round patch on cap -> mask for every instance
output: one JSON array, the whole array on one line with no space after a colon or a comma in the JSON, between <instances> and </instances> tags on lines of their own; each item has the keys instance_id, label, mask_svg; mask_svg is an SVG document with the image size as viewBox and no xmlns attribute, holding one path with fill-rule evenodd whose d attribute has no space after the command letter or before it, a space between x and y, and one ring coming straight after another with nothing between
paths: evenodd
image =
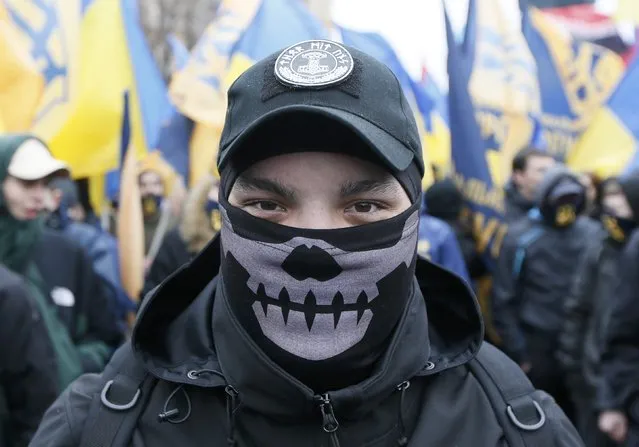
<instances>
[{"instance_id":1,"label":"round patch on cap","mask_svg":"<svg viewBox=\"0 0 639 447\"><path fill-rule=\"evenodd\" d=\"M293 45L283 51L278 57L275 64L275 74L278 80L286 85L296 87L324 87L342 82L352 73L354 64L352 56L343 46L331 41L321 40L310 40Z\"/></svg>"}]
</instances>

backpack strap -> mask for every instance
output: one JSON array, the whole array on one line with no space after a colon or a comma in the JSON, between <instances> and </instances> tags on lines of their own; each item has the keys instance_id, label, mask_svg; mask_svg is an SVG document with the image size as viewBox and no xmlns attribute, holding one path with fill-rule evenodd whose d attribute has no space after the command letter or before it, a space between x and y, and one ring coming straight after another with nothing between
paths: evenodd
<instances>
[{"instance_id":1,"label":"backpack strap","mask_svg":"<svg viewBox=\"0 0 639 447\"><path fill-rule=\"evenodd\" d=\"M103 373L104 385L100 392L93 397L81 438L80 447L106 447L114 445L116 438L125 438L124 444L128 443L131 434L139 416L143 410L153 387L156 382L133 354L128 342L115 353L109 366L113 367ZM123 423L128 420L130 427Z\"/></svg>"},{"instance_id":2,"label":"backpack strap","mask_svg":"<svg viewBox=\"0 0 639 447\"><path fill-rule=\"evenodd\" d=\"M531 382L513 361L491 344L484 342L476 357L468 364L472 373L482 385L485 392L489 399L505 435L509 446L514 447L534 447L554 445L554 436L550 425L546 423L546 415L540 404L533 398L536 391Z\"/></svg>"},{"instance_id":3,"label":"backpack strap","mask_svg":"<svg viewBox=\"0 0 639 447\"><path fill-rule=\"evenodd\" d=\"M517 242L517 246L513 263L513 268L512 273L515 280L519 279L523 266L527 249L533 243L543 234L544 230L542 227L536 226L520 236Z\"/></svg>"}]
</instances>

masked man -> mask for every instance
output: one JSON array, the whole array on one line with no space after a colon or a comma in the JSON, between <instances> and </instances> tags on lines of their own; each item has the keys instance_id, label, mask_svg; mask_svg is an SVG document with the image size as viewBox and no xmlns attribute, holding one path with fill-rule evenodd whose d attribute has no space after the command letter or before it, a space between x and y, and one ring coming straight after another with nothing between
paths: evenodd
<instances>
[{"instance_id":1,"label":"masked man","mask_svg":"<svg viewBox=\"0 0 639 447\"><path fill-rule=\"evenodd\" d=\"M589 235L595 232L592 221L580 215L585 206L585 189L576 176L563 167L555 167L547 172L537 191L537 208L532 210L527 217L511 226L504 240L494 277L493 290L493 315L495 326L503 341L505 350L529 375L536 386L547 391L566 408L571 408L564 381L555 360L558 336L563 325L565 313L564 305L577 270L578 260L585 250Z\"/></svg>"},{"instance_id":2,"label":"masked man","mask_svg":"<svg viewBox=\"0 0 639 447\"><path fill-rule=\"evenodd\" d=\"M476 301L462 279L416 256L423 161L417 124L392 71L365 53L330 41L317 40L298 43L261 61L242 74L229 90L228 112L219 148L221 232L197 257L163 283L142 305L131 344L121 349L103 375L83 377L48 411L33 446L127 445L298 446L503 446L506 439L536 436L530 445L578 446L582 444L562 412L546 394L533 390L519 369L496 349L482 344L483 331ZM487 371L502 372L496 380L488 379ZM512 419L531 429L518 431Z\"/></svg>"}]
</instances>

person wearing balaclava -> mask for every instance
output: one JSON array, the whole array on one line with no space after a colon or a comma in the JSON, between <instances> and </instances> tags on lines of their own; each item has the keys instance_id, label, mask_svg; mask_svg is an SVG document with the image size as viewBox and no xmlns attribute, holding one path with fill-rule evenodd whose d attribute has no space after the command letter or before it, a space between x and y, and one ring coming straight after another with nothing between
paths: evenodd
<instances>
[{"instance_id":1,"label":"person wearing balaclava","mask_svg":"<svg viewBox=\"0 0 639 447\"><path fill-rule=\"evenodd\" d=\"M557 366L555 359L558 337L565 318L564 306L577 271L577 261L585 250L588 239L596 230L589 218L580 215L585 205L585 190L578 177L563 166L558 166L548 171L538 189L537 208L533 209L525 219L511 225L504 239L493 280L492 313L495 327L503 342L504 349L527 373L536 386L549 392L560 404L568 412L571 407L560 370Z\"/></svg>"},{"instance_id":2,"label":"person wearing balaclava","mask_svg":"<svg viewBox=\"0 0 639 447\"><path fill-rule=\"evenodd\" d=\"M44 226L45 207L49 192L46 184L58 175L68 175L67 165L53 157L44 143L34 136L27 134L0 135L0 181L2 188L0 199L0 263L24 277L47 329L56 357L56 364L51 373L57 375L59 392L83 372L96 372L101 370L122 337L106 297L99 288L99 280L81 246Z\"/></svg>"},{"instance_id":3,"label":"person wearing balaclava","mask_svg":"<svg viewBox=\"0 0 639 447\"><path fill-rule=\"evenodd\" d=\"M177 176L171 167L163 160L158 151L153 151L146 155L139 163L139 187L142 204L142 210L144 222L145 254L147 261L147 268L149 267L156 255L166 234L174 228L177 224L179 216L172 212L169 202L169 197L177 182Z\"/></svg>"},{"instance_id":4,"label":"person wearing balaclava","mask_svg":"<svg viewBox=\"0 0 639 447\"><path fill-rule=\"evenodd\" d=\"M166 235L146 277L142 296L144 296L174 272L200 252L221 229L221 217L218 200L219 180L211 175L206 175L199 181L189 193L184 207L184 211L178 227Z\"/></svg>"},{"instance_id":5,"label":"person wearing balaclava","mask_svg":"<svg viewBox=\"0 0 639 447\"><path fill-rule=\"evenodd\" d=\"M601 227L596 236L589 239L573 282L571 292L566 301L566 318L560 337L558 358L568 378L569 389L575 410L577 428L588 447L614 447L618 443L599 429L597 422L600 411L605 410L612 412L618 408L607 401L605 392L597 393L603 380L600 365L612 307L618 285L622 250L636 227L639 214L639 175L635 174L621 179L612 178L605 181L601 188Z\"/></svg>"},{"instance_id":6,"label":"person wearing balaclava","mask_svg":"<svg viewBox=\"0 0 639 447\"><path fill-rule=\"evenodd\" d=\"M506 404L493 382L468 365L481 361L492 371L503 371L503 385L525 382L523 373L494 347L482 347L483 330L477 304L466 284L455 275L416 256L418 220L424 169L420 139L414 116L396 78L386 66L362 52L329 40L303 41L258 62L242 74L228 90L228 110L219 149L221 232L201 253L152 291L141 306L131 342L118 352L103 375L80 378L48 411L32 446L112 445L125 445L139 439L152 446L198 445L227 446L420 446L503 447L505 429L520 439L525 435L506 419ZM581 446L579 439L561 411L547 395L530 387L516 406L529 412L524 420L542 427L537 434L557 447ZM127 412L113 412L108 408L129 403ZM499 400L494 409L487 393ZM78 411L89 406L97 412Z\"/></svg>"},{"instance_id":7,"label":"person wearing balaclava","mask_svg":"<svg viewBox=\"0 0 639 447\"><path fill-rule=\"evenodd\" d=\"M636 229L639 213L638 199L639 195L639 171L635 170L619 179L630 213L627 208L621 213L607 212L610 216L608 225L615 240L623 240L624 244L618 265L616 287L609 303L606 340L603 347L599 366L602 379L598 389L596 405L599 411L598 428L618 445L633 447L639 446L639 395L637 391L637 378L639 374L639 284L639 233Z\"/></svg>"}]
</instances>

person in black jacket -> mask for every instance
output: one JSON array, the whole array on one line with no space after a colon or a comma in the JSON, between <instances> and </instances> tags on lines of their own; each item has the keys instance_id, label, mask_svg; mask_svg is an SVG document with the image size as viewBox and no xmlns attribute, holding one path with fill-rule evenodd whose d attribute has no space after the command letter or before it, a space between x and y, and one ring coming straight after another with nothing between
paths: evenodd
<instances>
[{"instance_id":1,"label":"person in black jacket","mask_svg":"<svg viewBox=\"0 0 639 447\"><path fill-rule=\"evenodd\" d=\"M31 288L31 293L46 326L56 354L59 389L63 390L73 380L84 372L94 372L101 371L123 335L91 262L81 247L57 232L44 228L44 213L49 191L47 184L53 177L69 174L66 165L53 157L44 143L30 134L0 135L0 182L2 186L0 201L0 263L23 276Z\"/></svg>"},{"instance_id":2,"label":"person in black jacket","mask_svg":"<svg viewBox=\"0 0 639 447\"><path fill-rule=\"evenodd\" d=\"M601 360L602 383L599 390L598 400L602 411L598 420L599 429L626 447L639 447L639 284L639 231L634 231L624 248L621 257L617 285L614 296L606 341ZM634 196L639 193L639 186L635 184L628 189L627 194ZM639 175L636 171L633 175Z\"/></svg>"},{"instance_id":3,"label":"person in black jacket","mask_svg":"<svg viewBox=\"0 0 639 447\"><path fill-rule=\"evenodd\" d=\"M166 235L145 279L142 296L144 296L163 281L180 267L189 261L209 243L221 228L221 219L218 201L219 181L211 175L207 175L190 191L184 208L181 220L177 228Z\"/></svg>"},{"instance_id":4,"label":"person in black jacket","mask_svg":"<svg viewBox=\"0 0 639 447\"><path fill-rule=\"evenodd\" d=\"M31 445L52 447L85 445L218 446L295 446L368 447L415 446L501 447L524 437L531 446L577 447L583 445L573 427L548 395L534 390L518 367L495 348L482 344L483 328L477 304L464 280L416 255L424 164L417 125L398 81L386 66L358 50L328 40L303 41L259 62L244 72L229 89L228 112L218 152L222 230L209 246L147 297L139 312L131 343L120 349L102 375L85 375L73 384L48 411ZM130 412L110 411L109 406L129 404ZM509 409L498 387L509 388ZM485 371L499 372L499 381L485 377ZM513 420L528 428L519 432Z\"/></svg>"},{"instance_id":5,"label":"person in black jacket","mask_svg":"<svg viewBox=\"0 0 639 447\"><path fill-rule=\"evenodd\" d=\"M603 384L600 363L608 328L609 320L619 276L621 251L637 225L635 216L639 216L639 174L619 180L609 179L603 184L601 201L602 211L600 218L603 225L600 232L588 242L587 247L581 259L571 292L566 301L566 319L560 338L558 358L565 371L576 414L577 426L587 446L598 447L613 446L617 443L600 431L596 423L600 410L615 410L608 402L597 401L598 390ZM599 398L607 393L601 392Z\"/></svg>"},{"instance_id":6,"label":"person in black jacket","mask_svg":"<svg viewBox=\"0 0 639 447\"><path fill-rule=\"evenodd\" d=\"M528 212L536 206L536 196L538 188L542 181L547 171L556 164L555 159L547 152L541 149L530 147L518 152L513 159L512 164L512 176L505 189L505 220L509 223L513 223L522 218L526 217Z\"/></svg>"},{"instance_id":7,"label":"person in black jacket","mask_svg":"<svg viewBox=\"0 0 639 447\"><path fill-rule=\"evenodd\" d=\"M555 351L565 315L564 304L576 272L576 260L581 256L594 229L591 220L579 215L585 205L585 190L576 175L564 168L557 166L546 173L538 192L538 209L532 211L528 217L510 226L504 241L493 280L493 319L495 327L502 339L504 350L527 372L535 386L548 392L567 410L571 407L563 378L555 361Z\"/></svg>"},{"instance_id":8,"label":"person in black jacket","mask_svg":"<svg viewBox=\"0 0 639 447\"><path fill-rule=\"evenodd\" d=\"M0 324L0 400L4 405L0 404L0 446L15 447L26 446L34 434L46 409L51 405L57 396L57 383L55 373L55 356L42 320L31 299L28 287L20 276L0 265L0 316L2 320Z\"/></svg>"}]
</instances>

